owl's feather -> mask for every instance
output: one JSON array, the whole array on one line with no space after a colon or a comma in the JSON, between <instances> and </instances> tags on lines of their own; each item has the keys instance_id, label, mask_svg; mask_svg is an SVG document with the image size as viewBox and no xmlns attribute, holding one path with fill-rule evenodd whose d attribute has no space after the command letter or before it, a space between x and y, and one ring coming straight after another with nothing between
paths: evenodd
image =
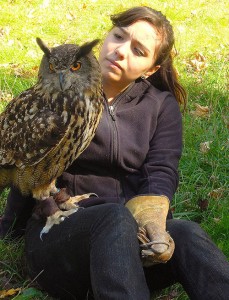
<instances>
[{"instance_id":1,"label":"owl's feather","mask_svg":"<svg viewBox=\"0 0 229 300\"><path fill-rule=\"evenodd\" d=\"M0 165L3 166L13 165L19 168L23 168L27 166L31 166L40 162L55 146L59 144L67 129L67 125L64 121L63 117L59 116L56 112L47 108L39 95L35 93L33 87L23 93L13 101L10 103L5 111L0 117L0 126L1 130L0 135Z\"/></svg>"}]
</instances>

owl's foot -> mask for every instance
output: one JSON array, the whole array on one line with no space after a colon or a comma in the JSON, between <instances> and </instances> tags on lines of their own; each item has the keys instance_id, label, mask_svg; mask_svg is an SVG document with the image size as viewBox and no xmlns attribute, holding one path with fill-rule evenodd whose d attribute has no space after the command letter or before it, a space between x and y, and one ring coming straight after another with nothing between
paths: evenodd
<instances>
[{"instance_id":1,"label":"owl's foot","mask_svg":"<svg viewBox=\"0 0 229 300\"><path fill-rule=\"evenodd\" d=\"M77 195L79 196L70 197L67 201L60 204L59 207L60 209L69 210L75 208L73 207L78 207L77 203L82 200L84 199L88 199L91 196L98 196L93 193L87 193L89 194Z\"/></svg>"},{"instance_id":2,"label":"owl's foot","mask_svg":"<svg viewBox=\"0 0 229 300\"><path fill-rule=\"evenodd\" d=\"M50 197L42 201L38 201L37 205L36 205L33 213L33 217L37 219L46 219L46 223L40 234L40 238L42 239L42 235L49 232L50 229L56 224L60 224L67 217L76 212L79 208L78 204L66 211L62 211L58 206L53 197Z\"/></svg>"},{"instance_id":3,"label":"owl's foot","mask_svg":"<svg viewBox=\"0 0 229 300\"><path fill-rule=\"evenodd\" d=\"M76 208L65 211L63 211L59 210L52 215L47 217L46 223L42 230L41 230L40 234L40 238L42 241L42 236L43 234L47 234L53 226L53 225L57 225L64 221L66 217L68 217L72 214L76 212L79 208L79 207L75 205L75 207Z\"/></svg>"},{"instance_id":4,"label":"owl's foot","mask_svg":"<svg viewBox=\"0 0 229 300\"><path fill-rule=\"evenodd\" d=\"M77 203L83 199L87 199L91 196L98 196L94 193L89 193L72 197L71 198L64 187L57 193L51 197L39 202L38 206L36 207L35 212L33 216L37 218L43 217L47 217L45 226L40 233L40 238L42 241L42 235L48 233L53 226L53 225L57 224L57 225L64 221L64 219L74 213L80 208Z\"/></svg>"},{"instance_id":5,"label":"owl's foot","mask_svg":"<svg viewBox=\"0 0 229 300\"><path fill-rule=\"evenodd\" d=\"M73 209L79 206L76 204L83 199L87 199L91 196L94 196L99 197L94 193L89 193L81 195L73 196L75 197L70 197L65 188L62 188L59 193L55 194L54 197L55 201L60 209L67 210Z\"/></svg>"}]
</instances>

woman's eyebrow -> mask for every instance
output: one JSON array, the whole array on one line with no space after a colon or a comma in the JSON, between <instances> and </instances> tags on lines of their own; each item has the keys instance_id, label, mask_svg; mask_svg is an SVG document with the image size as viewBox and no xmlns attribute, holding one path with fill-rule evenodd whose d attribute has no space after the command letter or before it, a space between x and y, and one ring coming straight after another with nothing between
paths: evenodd
<instances>
[{"instance_id":1,"label":"woman's eyebrow","mask_svg":"<svg viewBox=\"0 0 229 300\"><path fill-rule=\"evenodd\" d=\"M135 38L132 39L136 42L137 42L137 44L143 48L144 48L145 51L149 53L150 53L150 51L142 42ZM126 28L122 27L118 27L123 33L124 34L130 36L130 34Z\"/></svg>"}]
</instances>

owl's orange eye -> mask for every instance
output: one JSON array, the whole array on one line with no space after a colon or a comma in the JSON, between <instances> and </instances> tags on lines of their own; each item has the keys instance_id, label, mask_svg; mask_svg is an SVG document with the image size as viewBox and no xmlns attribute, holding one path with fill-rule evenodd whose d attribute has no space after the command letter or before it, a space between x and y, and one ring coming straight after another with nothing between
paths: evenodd
<instances>
[{"instance_id":1,"label":"owl's orange eye","mask_svg":"<svg viewBox=\"0 0 229 300\"><path fill-rule=\"evenodd\" d=\"M52 71L54 71L54 68L52 64L50 62L49 67L49 69Z\"/></svg>"},{"instance_id":2,"label":"owl's orange eye","mask_svg":"<svg viewBox=\"0 0 229 300\"><path fill-rule=\"evenodd\" d=\"M80 69L81 67L81 63L80 62L76 62L73 66L71 66L70 70L72 71L76 71Z\"/></svg>"}]
</instances>

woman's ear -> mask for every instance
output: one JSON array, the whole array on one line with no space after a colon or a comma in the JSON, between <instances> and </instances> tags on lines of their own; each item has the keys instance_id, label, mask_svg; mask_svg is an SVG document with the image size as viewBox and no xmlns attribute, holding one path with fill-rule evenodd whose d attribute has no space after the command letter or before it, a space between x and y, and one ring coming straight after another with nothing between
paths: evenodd
<instances>
[{"instance_id":1,"label":"woman's ear","mask_svg":"<svg viewBox=\"0 0 229 300\"><path fill-rule=\"evenodd\" d=\"M149 70L145 73L144 74L146 78L150 76L156 72L157 72L158 68L159 70L161 66L159 65L156 66Z\"/></svg>"}]
</instances>

